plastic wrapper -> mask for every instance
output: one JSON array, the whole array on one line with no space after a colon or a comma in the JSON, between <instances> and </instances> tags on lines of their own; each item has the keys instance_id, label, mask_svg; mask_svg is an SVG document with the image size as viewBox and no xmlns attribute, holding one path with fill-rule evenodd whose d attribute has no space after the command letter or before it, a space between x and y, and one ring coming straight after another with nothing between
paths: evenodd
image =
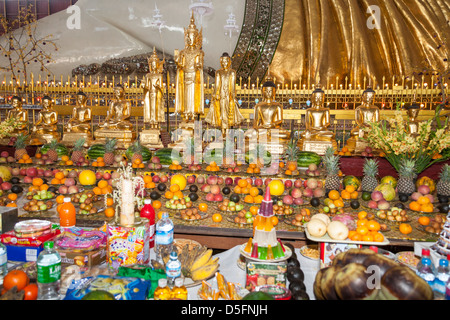
<instances>
[{"instance_id":1,"label":"plastic wrapper","mask_svg":"<svg viewBox=\"0 0 450 320\"><path fill-rule=\"evenodd\" d=\"M55 243L60 249L80 251L82 252L91 251L99 248L106 245L107 238L105 233L101 231L93 230L88 231L81 229L71 229L70 231L66 231L57 237Z\"/></svg>"}]
</instances>

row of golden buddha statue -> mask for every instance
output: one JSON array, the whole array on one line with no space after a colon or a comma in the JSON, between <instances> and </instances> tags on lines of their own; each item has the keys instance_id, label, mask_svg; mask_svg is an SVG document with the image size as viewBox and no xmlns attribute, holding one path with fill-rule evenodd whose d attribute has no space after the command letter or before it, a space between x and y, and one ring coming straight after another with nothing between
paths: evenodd
<instances>
[{"instance_id":1,"label":"row of golden buddha statue","mask_svg":"<svg viewBox=\"0 0 450 320\"><path fill-rule=\"evenodd\" d=\"M176 145L194 133L194 122L204 115L204 96L202 34L196 27L193 15L189 25L184 31L185 37L185 47L182 51L175 50L174 59L177 66L176 83L175 112L182 116L180 139L171 145ZM290 132L282 128L283 122L283 106L275 100L276 84L268 78L263 84L261 89L262 101L255 105L253 117L253 127L245 132L246 140L264 141L268 150L275 153L282 154L290 138ZM216 71L214 90L210 107L204 119L210 127L220 129L225 136L228 129L238 128L244 119L239 109L235 91L236 81L236 71L231 68L231 57L225 52L220 58L221 68ZM163 71L164 60L160 61L155 50L148 60L149 72L142 81L142 87L144 91L144 106L143 110L144 126L139 133L141 143L152 148L161 148L160 125L165 122ZM311 105L305 112L305 129L299 137L298 143L300 150L313 151L323 155L328 146L337 149L335 134L330 129L331 122L330 109L325 106L325 93L318 84L310 97ZM105 120L93 134L96 143L102 143L107 138L115 138L125 147L136 140L136 131L130 121L131 107L130 102L125 99L124 86L118 85L114 89L114 99L110 102ZM87 105L87 95L80 91L77 95L71 118L65 125L61 142L70 145L80 138L85 138L88 146L92 141L91 135L92 112L91 107ZM362 93L362 104L354 110L356 126L352 131L347 143L349 151L357 153L363 151L367 144L362 140L364 133L363 129L368 123L380 120L380 109L374 105L375 91L369 88ZM42 109L30 133L30 143L36 145L46 143L54 139L60 140L57 130L58 115L49 96L42 98ZM13 117L21 123L14 133L28 133L28 112L22 109L22 99L16 95L12 100L12 108L8 113L8 118ZM410 131L416 133L418 108L410 108L408 112L410 117Z\"/></svg>"}]
</instances>

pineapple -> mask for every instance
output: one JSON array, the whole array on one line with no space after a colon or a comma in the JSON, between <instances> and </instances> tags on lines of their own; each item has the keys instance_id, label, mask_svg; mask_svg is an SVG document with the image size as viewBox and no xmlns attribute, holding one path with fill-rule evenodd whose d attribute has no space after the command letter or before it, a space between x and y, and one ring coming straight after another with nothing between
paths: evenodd
<instances>
[{"instance_id":1,"label":"pineapple","mask_svg":"<svg viewBox=\"0 0 450 320\"><path fill-rule=\"evenodd\" d=\"M404 194L408 196L415 192L416 188L415 185L414 180L417 175L415 170L416 162L413 160L403 159L400 164L398 172L399 176L397 186L397 190L399 194Z\"/></svg>"},{"instance_id":2,"label":"pineapple","mask_svg":"<svg viewBox=\"0 0 450 320\"><path fill-rule=\"evenodd\" d=\"M376 187L377 187L378 183L378 181L376 177L378 174L378 161L374 159L372 159L366 158L365 163L363 168L364 176L361 182L362 190L363 191L369 192L373 192Z\"/></svg>"},{"instance_id":3,"label":"pineapple","mask_svg":"<svg viewBox=\"0 0 450 320\"><path fill-rule=\"evenodd\" d=\"M85 154L84 149L84 145L86 141L86 139L84 138L81 138L77 139L74 145L74 147L72 151L71 159L73 162L75 164L79 162L84 158Z\"/></svg>"},{"instance_id":4,"label":"pineapple","mask_svg":"<svg viewBox=\"0 0 450 320\"><path fill-rule=\"evenodd\" d=\"M134 142L131 148L133 149L131 149L133 153L133 154L131 158L131 162L134 163L135 163L136 159L140 159L140 160L142 164L143 159L142 152L142 146L141 144L138 140Z\"/></svg>"},{"instance_id":5,"label":"pineapple","mask_svg":"<svg viewBox=\"0 0 450 320\"><path fill-rule=\"evenodd\" d=\"M287 146L285 153L285 159L288 161L295 161L297 164L298 155L300 150L298 146L298 138L293 136Z\"/></svg>"},{"instance_id":6,"label":"pineapple","mask_svg":"<svg viewBox=\"0 0 450 320\"><path fill-rule=\"evenodd\" d=\"M28 154L27 153L26 148L26 143L28 136L23 134L19 134L17 137L17 139L14 145L15 149L15 159L18 160L22 159L24 155Z\"/></svg>"},{"instance_id":7,"label":"pineapple","mask_svg":"<svg viewBox=\"0 0 450 320\"><path fill-rule=\"evenodd\" d=\"M439 180L436 185L436 190L438 195L442 196L446 196L450 197L450 165L446 164L444 164L442 168L441 172L439 176Z\"/></svg>"},{"instance_id":8,"label":"pineapple","mask_svg":"<svg viewBox=\"0 0 450 320\"><path fill-rule=\"evenodd\" d=\"M58 144L57 140L53 140L48 144L49 146L47 153L48 159L54 162L56 162L58 159L58 154L57 150Z\"/></svg>"},{"instance_id":9,"label":"pineapple","mask_svg":"<svg viewBox=\"0 0 450 320\"><path fill-rule=\"evenodd\" d=\"M325 188L327 191L334 190L340 190L340 179L339 175L340 165L339 167L340 156L335 154L333 147L328 147L323 158L323 163L325 167L326 173Z\"/></svg>"},{"instance_id":10,"label":"pineapple","mask_svg":"<svg viewBox=\"0 0 450 320\"><path fill-rule=\"evenodd\" d=\"M117 139L115 138L107 138L105 144L105 148L104 161L106 165L111 165L114 163L115 157L115 153L114 153L117 143Z\"/></svg>"}]
</instances>

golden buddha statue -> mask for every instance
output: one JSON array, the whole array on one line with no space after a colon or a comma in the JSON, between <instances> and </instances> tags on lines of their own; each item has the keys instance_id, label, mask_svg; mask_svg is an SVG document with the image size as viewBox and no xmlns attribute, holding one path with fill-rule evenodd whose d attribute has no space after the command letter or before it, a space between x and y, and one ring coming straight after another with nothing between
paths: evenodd
<instances>
[{"instance_id":1,"label":"golden buddha statue","mask_svg":"<svg viewBox=\"0 0 450 320\"><path fill-rule=\"evenodd\" d=\"M133 124L128 120L131 115L131 105L125 98L125 91L123 86L119 84L114 87L114 98L110 103L104 123L99 125L99 129L94 132L95 139L100 143L104 141L107 137L112 138L116 138L120 147L127 148L135 140L136 136L135 132L133 130Z\"/></svg>"},{"instance_id":2,"label":"golden buddha statue","mask_svg":"<svg viewBox=\"0 0 450 320\"><path fill-rule=\"evenodd\" d=\"M378 122L380 119L380 111L378 107L374 105L375 92L370 86L362 93L362 104L355 109L355 121L357 125L350 133L350 137L347 141L346 144L349 152L354 153L359 153L363 151L369 145L366 141L362 139L364 136L364 128L369 126L369 122Z\"/></svg>"},{"instance_id":3,"label":"golden buddha statue","mask_svg":"<svg viewBox=\"0 0 450 320\"><path fill-rule=\"evenodd\" d=\"M408 133L412 135L413 136L418 136L419 126L421 122L417 120L420 112L420 107L418 104L414 103L413 104L407 107L408 123Z\"/></svg>"},{"instance_id":4,"label":"golden buddha statue","mask_svg":"<svg viewBox=\"0 0 450 320\"><path fill-rule=\"evenodd\" d=\"M305 117L305 131L301 134L300 147L303 151L312 151L321 155L325 154L325 150L329 147L337 148L337 144L335 138L335 134L327 128L331 125L330 116L330 109L323 106L325 101L325 93L321 88L319 84L311 95L311 107L306 110Z\"/></svg>"},{"instance_id":5,"label":"golden buddha statue","mask_svg":"<svg viewBox=\"0 0 450 320\"><path fill-rule=\"evenodd\" d=\"M248 130L245 134L245 138L250 142L252 141L265 146L267 151L280 155L284 153L284 150L290 138L290 133L286 130L282 128L283 120L283 106L279 103L275 101L276 89L276 84L269 80L262 85L262 101L257 103L254 110L253 128Z\"/></svg>"},{"instance_id":6,"label":"golden buddha statue","mask_svg":"<svg viewBox=\"0 0 450 320\"><path fill-rule=\"evenodd\" d=\"M144 107L143 112L144 128L139 135L139 138L142 144L150 148L162 148L163 146L160 136L160 123L165 122L163 79L163 74L164 60L160 61L155 49L154 50L150 58L148 59L149 71L143 80L144 98Z\"/></svg>"},{"instance_id":7,"label":"golden buddha statue","mask_svg":"<svg viewBox=\"0 0 450 320\"><path fill-rule=\"evenodd\" d=\"M48 143L53 140L59 141L60 135L57 131L58 115L57 111L53 107L53 103L52 98L48 96L44 96L42 99L42 109L38 115L38 119L32 128L30 145L39 145L43 144Z\"/></svg>"},{"instance_id":8,"label":"golden buddha statue","mask_svg":"<svg viewBox=\"0 0 450 320\"><path fill-rule=\"evenodd\" d=\"M15 130L9 134L12 136L16 136L20 134L28 135L28 111L23 109L23 102L21 97L17 96L12 96L11 103L12 109L9 109L7 115L7 119L15 119L18 126L14 129Z\"/></svg>"},{"instance_id":9,"label":"golden buddha statue","mask_svg":"<svg viewBox=\"0 0 450 320\"><path fill-rule=\"evenodd\" d=\"M236 85L236 71L231 68L231 58L227 53L223 53L220 59L221 68L216 71L215 77L214 92L210 108L205 120L208 123L213 127L217 128L221 128L223 134L225 134L226 130L242 123L244 118L240 112L238 106L235 89Z\"/></svg>"},{"instance_id":10,"label":"golden buddha statue","mask_svg":"<svg viewBox=\"0 0 450 320\"><path fill-rule=\"evenodd\" d=\"M76 96L76 105L73 109L72 116L67 123L66 123L62 141L61 142L72 147L78 139L83 138L86 140L86 147L89 146L92 139L91 136L91 130L92 112L91 108L87 104L87 97L85 93L81 91L79 91Z\"/></svg>"}]
</instances>

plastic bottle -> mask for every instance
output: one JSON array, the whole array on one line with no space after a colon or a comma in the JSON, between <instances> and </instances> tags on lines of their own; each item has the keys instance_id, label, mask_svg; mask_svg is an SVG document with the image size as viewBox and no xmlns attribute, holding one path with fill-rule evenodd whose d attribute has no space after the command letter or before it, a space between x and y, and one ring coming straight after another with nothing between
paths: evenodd
<instances>
[{"instance_id":1,"label":"plastic bottle","mask_svg":"<svg viewBox=\"0 0 450 320\"><path fill-rule=\"evenodd\" d=\"M431 256L430 249L426 248L423 248L422 251L422 258L427 258L431 260ZM422 260L420 260L417 265L416 268L416 270L419 270L421 268L422 264ZM436 274L436 269L433 263L431 261L431 268L434 274Z\"/></svg>"},{"instance_id":2,"label":"plastic bottle","mask_svg":"<svg viewBox=\"0 0 450 320\"><path fill-rule=\"evenodd\" d=\"M435 283L434 289L439 293L443 295L447 294L446 293L446 285L450 278L450 274L449 261L446 259L440 259L438 268L437 269Z\"/></svg>"},{"instance_id":3,"label":"plastic bottle","mask_svg":"<svg viewBox=\"0 0 450 320\"><path fill-rule=\"evenodd\" d=\"M48 241L44 243L44 249L39 255L37 261L37 272L38 294L38 300L60 300L60 289L61 267L61 258L58 252L54 248L54 241Z\"/></svg>"},{"instance_id":4,"label":"plastic bottle","mask_svg":"<svg viewBox=\"0 0 450 320\"><path fill-rule=\"evenodd\" d=\"M175 284L175 280L180 277L181 277L181 263L178 258L178 254L174 251L172 251L170 255L170 260L167 262L166 267L166 274L168 282L169 288L173 288Z\"/></svg>"},{"instance_id":5,"label":"plastic bottle","mask_svg":"<svg viewBox=\"0 0 450 320\"><path fill-rule=\"evenodd\" d=\"M167 212L164 212L161 219L157 222L156 226L155 241L155 246L156 260L160 263L164 264L162 257L164 253L170 254L172 252L173 244L174 229L174 225Z\"/></svg>"},{"instance_id":6,"label":"plastic bottle","mask_svg":"<svg viewBox=\"0 0 450 320\"><path fill-rule=\"evenodd\" d=\"M162 278L158 280L158 287L155 289L154 294L154 300L169 300L171 296L171 291L167 284L167 279L163 278Z\"/></svg>"},{"instance_id":7,"label":"plastic bottle","mask_svg":"<svg viewBox=\"0 0 450 320\"><path fill-rule=\"evenodd\" d=\"M5 245L2 245L4 244L0 242L0 285L4 284L3 283L3 280L6 275L8 271L7 266L7 250Z\"/></svg>"},{"instance_id":8,"label":"plastic bottle","mask_svg":"<svg viewBox=\"0 0 450 320\"><path fill-rule=\"evenodd\" d=\"M76 210L74 206L71 202L71 198L67 197L65 199L64 197L64 202L59 209L60 226L63 227L67 228L74 227L76 224Z\"/></svg>"},{"instance_id":9,"label":"plastic bottle","mask_svg":"<svg viewBox=\"0 0 450 320\"><path fill-rule=\"evenodd\" d=\"M188 291L186 287L184 285L184 279L182 278L176 278L175 281L175 285L172 290L171 293L171 299L187 300L188 296Z\"/></svg>"},{"instance_id":10,"label":"plastic bottle","mask_svg":"<svg viewBox=\"0 0 450 320\"><path fill-rule=\"evenodd\" d=\"M418 275L427 282L430 286L430 287L434 289L435 277L435 273L433 272L431 259L425 256L426 257L422 257L421 261L420 266L417 270L417 275Z\"/></svg>"},{"instance_id":11,"label":"plastic bottle","mask_svg":"<svg viewBox=\"0 0 450 320\"><path fill-rule=\"evenodd\" d=\"M445 298L446 300L450 300L450 278L446 285L446 289Z\"/></svg>"},{"instance_id":12,"label":"plastic bottle","mask_svg":"<svg viewBox=\"0 0 450 320\"><path fill-rule=\"evenodd\" d=\"M150 241L149 246L150 248L154 248L155 244L155 211L152 205L151 204L151 200L149 199L145 199L144 201L144 205L140 212L140 217L145 218L149 220L149 225Z\"/></svg>"}]
</instances>

